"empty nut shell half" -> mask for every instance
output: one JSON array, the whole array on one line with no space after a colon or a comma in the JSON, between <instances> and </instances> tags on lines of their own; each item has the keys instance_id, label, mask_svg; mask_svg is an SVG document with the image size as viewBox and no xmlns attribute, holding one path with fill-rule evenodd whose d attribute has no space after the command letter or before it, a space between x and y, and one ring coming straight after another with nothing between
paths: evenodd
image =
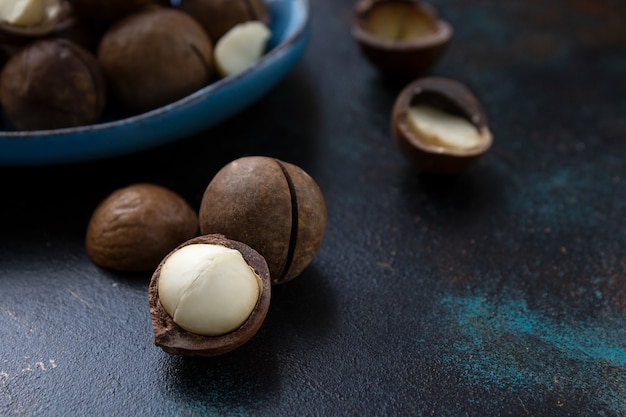
<instances>
[{"instance_id":1,"label":"empty nut shell half","mask_svg":"<svg viewBox=\"0 0 626 417\"><path fill-rule=\"evenodd\" d=\"M391 76L410 77L421 75L434 66L440 59L447 47L453 35L453 28L448 22L439 18L435 7L418 0L360 0L355 4L352 34L364 56L384 73Z\"/></svg>"},{"instance_id":2,"label":"empty nut shell half","mask_svg":"<svg viewBox=\"0 0 626 417\"><path fill-rule=\"evenodd\" d=\"M225 238L223 235L215 234L197 236L180 245L166 256L161 262L153 274L150 282L148 294L151 321L154 333L154 343L167 353L183 356L210 357L225 354L241 346L247 342L257 333L266 317L269 307L271 295L271 285L268 267L263 257L253 249L243 243ZM170 256L181 248L193 244L206 244L219 245L239 251L246 262L260 278L261 285L259 298L253 310L247 319L240 327L233 331L220 336L205 336L189 332L176 324L171 316L167 313L159 300L158 285L161 269Z\"/></svg>"},{"instance_id":3,"label":"empty nut shell half","mask_svg":"<svg viewBox=\"0 0 626 417\"><path fill-rule=\"evenodd\" d=\"M454 174L462 171L475 161L491 147L493 140L483 107L471 91L460 82L442 77L425 77L412 82L403 89L398 96L393 107L391 119L391 130L396 143L402 153L417 166L420 171L442 174Z\"/></svg>"}]
</instances>

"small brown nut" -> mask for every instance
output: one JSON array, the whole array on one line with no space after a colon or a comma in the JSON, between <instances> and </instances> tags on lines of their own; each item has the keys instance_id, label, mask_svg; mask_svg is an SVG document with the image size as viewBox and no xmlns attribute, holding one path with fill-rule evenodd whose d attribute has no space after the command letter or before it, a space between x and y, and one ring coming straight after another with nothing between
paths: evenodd
<instances>
[{"instance_id":1,"label":"small brown nut","mask_svg":"<svg viewBox=\"0 0 626 417\"><path fill-rule=\"evenodd\" d=\"M154 343L168 353L185 356L208 357L224 354L241 346L247 342L258 332L268 312L271 295L271 285L269 271L264 258L257 252L244 243L228 239L218 234L198 236L183 243L173 250L162 260L152 276L148 293L151 320L154 333ZM238 314L232 307L242 304L237 299L241 291L227 281L239 277L223 273L231 267L227 264L217 270L217 276L205 272L221 262L233 263L235 259L217 260L211 254L212 250L205 250L209 245L237 251L255 275L257 288L256 301L250 311L246 308L244 322L232 330L214 335L203 335L183 329L165 309L162 297L171 297L173 294L162 294L161 291L173 292L176 298L195 305L180 306L184 301L178 301L176 307L180 309L190 307L187 311L187 318L192 320L199 327L210 328L215 325L202 323L221 319L217 316ZM184 295L177 290L175 281L172 287L159 285L164 272L167 268L170 281L180 276L181 281L193 280L195 288L191 289L185 286ZM221 302L220 297L228 298L228 303ZM182 252L190 248L195 249L184 254ZM215 290L221 294L212 294ZM193 255L200 255L195 260Z\"/></svg>"},{"instance_id":2,"label":"small brown nut","mask_svg":"<svg viewBox=\"0 0 626 417\"><path fill-rule=\"evenodd\" d=\"M102 36L97 53L97 57L102 67L112 94L122 106L133 111L144 111L163 106L182 98L208 84L213 74L212 63L213 48L210 40L204 30L195 19L181 11L160 6L150 6L133 13L126 15L114 23Z\"/></svg>"},{"instance_id":3,"label":"small brown nut","mask_svg":"<svg viewBox=\"0 0 626 417\"><path fill-rule=\"evenodd\" d=\"M95 264L104 268L122 271L153 271L166 254L179 244L197 235L198 229L197 214L181 196L162 186L146 183L137 183L115 190L97 206L90 219L87 227L85 245L88 256Z\"/></svg>"},{"instance_id":4,"label":"small brown nut","mask_svg":"<svg viewBox=\"0 0 626 417\"><path fill-rule=\"evenodd\" d=\"M266 5L265 0L181 0L178 8L194 17L205 29L214 44L228 31L238 24L254 20L262 22L267 26L270 22L270 16Z\"/></svg>"},{"instance_id":5,"label":"small brown nut","mask_svg":"<svg viewBox=\"0 0 626 417\"><path fill-rule=\"evenodd\" d=\"M234 160L222 168L211 181L204 192L199 212L200 229L202 234L219 233L229 238L243 242L255 249L267 260L273 285L284 283L299 275L311 262L322 243L327 219L326 205L320 188L312 178L298 166L269 157L261 156L249 156Z\"/></svg>"},{"instance_id":6,"label":"small brown nut","mask_svg":"<svg viewBox=\"0 0 626 417\"><path fill-rule=\"evenodd\" d=\"M352 34L364 56L384 73L393 76L411 77L421 75L431 68L438 62L445 51L453 35L452 26L444 20L438 18L436 9L432 6L419 0L359 0L355 6L354 12L355 16L352 30Z\"/></svg>"},{"instance_id":7,"label":"small brown nut","mask_svg":"<svg viewBox=\"0 0 626 417\"><path fill-rule=\"evenodd\" d=\"M427 77L413 81L400 92L393 107L391 121L392 134L400 151L422 171L443 174L454 174L463 170L473 163L491 147L493 138L488 126L486 115L480 103L468 88L457 81L441 77Z\"/></svg>"},{"instance_id":8,"label":"small brown nut","mask_svg":"<svg viewBox=\"0 0 626 417\"><path fill-rule=\"evenodd\" d=\"M3 68L0 84L0 92L5 113L16 129L25 130L51 129L84 125L96 122L102 114L106 100L106 85L101 69L93 54L75 43L65 39L54 38L35 41L13 54Z\"/></svg>"}]
</instances>

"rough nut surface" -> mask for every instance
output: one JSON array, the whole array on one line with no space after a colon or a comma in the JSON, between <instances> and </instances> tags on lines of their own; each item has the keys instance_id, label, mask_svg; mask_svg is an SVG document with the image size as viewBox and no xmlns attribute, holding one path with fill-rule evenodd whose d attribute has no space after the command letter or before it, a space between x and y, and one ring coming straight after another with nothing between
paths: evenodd
<instances>
[{"instance_id":1,"label":"rough nut surface","mask_svg":"<svg viewBox=\"0 0 626 417\"><path fill-rule=\"evenodd\" d=\"M123 271L153 271L166 254L179 244L197 235L198 227L197 214L181 196L166 188L155 184L139 183L116 190L103 200L96 208L91 217L87 227L85 245L88 256L95 264L104 268Z\"/></svg>"}]
</instances>

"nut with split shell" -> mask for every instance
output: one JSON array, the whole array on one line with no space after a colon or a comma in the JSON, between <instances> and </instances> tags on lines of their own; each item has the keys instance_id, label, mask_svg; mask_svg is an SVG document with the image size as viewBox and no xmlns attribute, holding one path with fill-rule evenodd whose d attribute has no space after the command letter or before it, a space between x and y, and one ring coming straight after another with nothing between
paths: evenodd
<instances>
[{"instance_id":1,"label":"nut with split shell","mask_svg":"<svg viewBox=\"0 0 626 417\"><path fill-rule=\"evenodd\" d=\"M396 98L391 115L391 129L393 137L401 153L415 164L419 171L441 174L455 174L464 170L490 149L493 138L484 109L474 94L464 85L458 81L442 77L425 77L417 79L405 86Z\"/></svg>"},{"instance_id":2,"label":"nut with split shell","mask_svg":"<svg viewBox=\"0 0 626 417\"><path fill-rule=\"evenodd\" d=\"M166 352L183 356L208 357L222 355L238 348L249 341L258 331L264 321L268 311L271 297L271 285L269 271L264 258L256 251L244 243L232 240L218 234L208 234L193 238L183 243L169 253L161 262L153 274L149 285L148 296L150 311L150 316L154 334L154 343ZM189 331L180 326L166 310L162 301L160 291L164 290L159 284L163 269L168 267L170 260L186 248L197 245L216 245L239 252L245 261L258 277L258 298L251 311L241 325L229 331L215 335L205 335ZM210 264L211 259L182 259L183 263L187 262L198 265ZM197 317L197 321L210 320L211 316ZM184 267L179 273L186 273Z\"/></svg>"},{"instance_id":3,"label":"nut with split shell","mask_svg":"<svg viewBox=\"0 0 626 417\"><path fill-rule=\"evenodd\" d=\"M420 0L358 0L354 8L354 19L352 27L352 35L358 45L361 52L369 61L386 75L398 77L413 77L421 75L430 69L440 60L453 36L453 29L450 23L438 17L437 10L432 6Z\"/></svg>"},{"instance_id":4,"label":"nut with split shell","mask_svg":"<svg viewBox=\"0 0 626 417\"><path fill-rule=\"evenodd\" d=\"M320 188L310 175L298 166L268 156L246 156L232 161L220 169L207 186L203 195L199 212L200 230L202 234L219 233L229 238L243 242L255 249L266 259L273 284L280 284L290 281L300 274L312 261L323 241L327 218L326 205Z\"/></svg>"}]
</instances>

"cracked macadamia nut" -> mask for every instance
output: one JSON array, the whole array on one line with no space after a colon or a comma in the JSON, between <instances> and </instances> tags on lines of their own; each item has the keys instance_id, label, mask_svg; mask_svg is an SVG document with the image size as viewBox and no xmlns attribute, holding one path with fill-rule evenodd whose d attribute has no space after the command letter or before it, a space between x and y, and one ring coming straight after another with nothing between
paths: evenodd
<instances>
[{"instance_id":1,"label":"cracked macadamia nut","mask_svg":"<svg viewBox=\"0 0 626 417\"><path fill-rule=\"evenodd\" d=\"M453 34L452 26L447 22L439 18L434 7L420 0L359 0L355 5L355 17L353 25L352 34L364 56L384 73L393 76L417 76L432 68L439 60L447 48Z\"/></svg>"},{"instance_id":2,"label":"cracked macadamia nut","mask_svg":"<svg viewBox=\"0 0 626 417\"><path fill-rule=\"evenodd\" d=\"M0 81L0 91L3 108L8 120L19 130L37 130L79 126L93 123L99 119L103 112L106 101L106 84L100 67L94 56L84 48L69 40L52 38L34 41L12 55L3 68Z\"/></svg>"},{"instance_id":3,"label":"cracked macadamia nut","mask_svg":"<svg viewBox=\"0 0 626 417\"><path fill-rule=\"evenodd\" d=\"M211 41L204 30L194 18L179 10L155 5L144 8L120 18L104 33L98 46L97 57L105 75L113 97L126 109L137 112L150 110L176 101L207 85L211 80L213 73L213 47Z\"/></svg>"},{"instance_id":4,"label":"cracked macadamia nut","mask_svg":"<svg viewBox=\"0 0 626 417\"><path fill-rule=\"evenodd\" d=\"M311 263L323 240L327 218L326 205L321 191L314 179L298 166L271 157L259 156L250 156L237 159L226 165L215 175L204 192L199 212L200 229L202 234L217 233L222 234L229 238L243 242L255 249L264 257L268 264L273 285L284 283L296 277Z\"/></svg>"},{"instance_id":5,"label":"cracked macadamia nut","mask_svg":"<svg viewBox=\"0 0 626 417\"><path fill-rule=\"evenodd\" d=\"M246 68L258 60L263 54L266 48L267 43L271 35L269 28L261 22L257 21L249 21L235 26L219 39L214 48L214 58L217 72L220 76L224 77L242 70Z\"/></svg>"},{"instance_id":6,"label":"cracked macadamia nut","mask_svg":"<svg viewBox=\"0 0 626 417\"><path fill-rule=\"evenodd\" d=\"M183 247L173 253L162 265L158 285L159 299L165 310L181 328L193 333L209 336L219 336L230 332L241 326L247 319L257 303L260 292L260 279L244 259L239 251L214 244L191 244Z\"/></svg>"},{"instance_id":7,"label":"cracked macadamia nut","mask_svg":"<svg viewBox=\"0 0 626 417\"><path fill-rule=\"evenodd\" d=\"M474 162L490 148L493 140L484 110L476 98L468 88L457 81L439 77L425 77L414 81L405 87L397 97L392 113L392 133L400 151L422 171L443 174L452 174L460 172Z\"/></svg>"},{"instance_id":8,"label":"cracked macadamia nut","mask_svg":"<svg viewBox=\"0 0 626 417\"><path fill-rule=\"evenodd\" d=\"M155 269L164 256L181 243L197 235L198 229L198 221L197 214L181 196L166 188L155 184L137 183L115 190L100 203L93 212L88 224L85 243L88 256L95 264L104 268L122 271L151 271Z\"/></svg>"},{"instance_id":9,"label":"cracked macadamia nut","mask_svg":"<svg viewBox=\"0 0 626 417\"><path fill-rule=\"evenodd\" d=\"M256 251L244 243L232 240L218 234L207 234L193 238L181 244L164 257L153 274L149 287L148 296L155 344L170 354L206 357L224 354L241 346L252 338L259 330L268 312L271 295L271 286L269 270L264 258Z\"/></svg>"}]
</instances>

